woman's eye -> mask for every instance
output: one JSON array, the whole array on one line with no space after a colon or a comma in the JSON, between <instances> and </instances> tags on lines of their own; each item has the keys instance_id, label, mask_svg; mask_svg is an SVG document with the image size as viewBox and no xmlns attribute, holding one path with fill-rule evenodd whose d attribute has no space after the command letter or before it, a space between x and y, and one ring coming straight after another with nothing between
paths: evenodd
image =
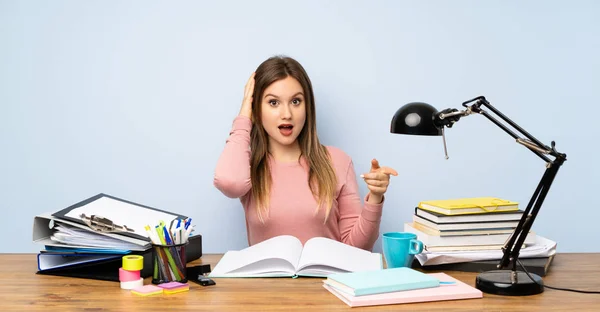
<instances>
[{"instance_id":1,"label":"woman's eye","mask_svg":"<svg viewBox=\"0 0 600 312\"><path fill-rule=\"evenodd\" d=\"M302 101L301 99L297 98L292 100L292 104L297 105L299 105Z\"/></svg>"},{"instance_id":2,"label":"woman's eye","mask_svg":"<svg viewBox=\"0 0 600 312\"><path fill-rule=\"evenodd\" d=\"M269 100L269 105L273 106L277 105L277 101L275 100Z\"/></svg>"}]
</instances>

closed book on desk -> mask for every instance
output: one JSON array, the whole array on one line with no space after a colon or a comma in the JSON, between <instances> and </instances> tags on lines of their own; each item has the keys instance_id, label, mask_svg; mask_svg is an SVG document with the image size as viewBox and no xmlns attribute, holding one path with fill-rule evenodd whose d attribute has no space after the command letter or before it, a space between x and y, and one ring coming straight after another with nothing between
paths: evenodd
<instances>
[{"instance_id":1,"label":"closed book on desk","mask_svg":"<svg viewBox=\"0 0 600 312\"><path fill-rule=\"evenodd\" d=\"M123 254L112 254L104 253L90 254L84 251L67 253L64 248L57 252L43 252L38 255L38 270L37 274L45 275L62 276L84 278L112 281L119 281L119 269L122 265L122 258ZM186 261L189 262L199 259L202 255L202 235L196 235L189 238L189 243L186 247ZM145 278L152 275L152 248L142 252L132 252L129 254L141 254L144 258L144 262L141 276Z\"/></svg>"},{"instance_id":2,"label":"closed book on desk","mask_svg":"<svg viewBox=\"0 0 600 312\"><path fill-rule=\"evenodd\" d=\"M282 235L264 241L239 251L227 251L211 272L209 277L285 277L306 276L323 277L333 273L338 273L377 270L382 269L382 258L380 253L374 253L327 238L317 237L310 239L303 245L298 238L288 235Z\"/></svg>"},{"instance_id":3,"label":"closed book on desk","mask_svg":"<svg viewBox=\"0 0 600 312\"><path fill-rule=\"evenodd\" d=\"M504 244L512 234L475 235L446 236L430 235L417 229L410 223L405 223L403 231L412 233L417 235L418 239L422 241L426 248L449 246L475 246L498 245ZM534 244L536 240L534 232L530 232L525 239L525 244Z\"/></svg>"},{"instance_id":4,"label":"closed book on desk","mask_svg":"<svg viewBox=\"0 0 600 312\"><path fill-rule=\"evenodd\" d=\"M382 270L333 274L328 276L324 283L353 296L359 296L383 293L408 290L435 287L439 287L439 279L410 268L402 267Z\"/></svg>"},{"instance_id":5,"label":"closed book on desk","mask_svg":"<svg viewBox=\"0 0 600 312\"><path fill-rule=\"evenodd\" d=\"M440 236L454 236L477 235L482 235L505 234L511 234L514 232L514 228L501 228L479 229L472 229L450 230L439 230L420 223L415 220L412 224L413 227L418 230L429 235Z\"/></svg>"},{"instance_id":6,"label":"closed book on desk","mask_svg":"<svg viewBox=\"0 0 600 312\"><path fill-rule=\"evenodd\" d=\"M413 217L413 223L418 223L433 229L441 231L464 230L474 230L491 229L495 229L516 228L518 224L518 220L512 221L492 221L470 222L455 222L437 223L416 214Z\"/></svg>"},{"instance_id":7,"label":"closed book on desk","mask_svg":"<svg viewBox=\"0 0 600 312\"><path fill-rule=\"evenodd\" d=\"M437 287L377 294L361 296L353 296L345 293L325 283L322 286L349 306L353 307L383 305L412 303L451 300L483 298L483 295L481 291L443 273L434 273L429 275L443 283L454 282L454 284L444 284Z\"/></svg>"},{"instance_id":8,"label":"closed book on desk","mask_svg":"<svg viewBox=\"0 0 600 312\"><path fill-rule=\"evenodd\" d=\"M495 222L517 222L522 218L523 210L509 211L501 211L491 214L487 213L456 215L446 215L439 213L422 209L415 207L415 215L428 220L439 225L452 224L463 224Z\"/></svg>"},{"instance_id":9,"label":"closed book on desk","mask_svg":"<svg viewBox=\"0 0 600 312\"><path fill-rule=\"evenodd\" d=\"M418 207L422 209L448 215L481 214L482 213L492 213L506 211L518 211L518 203L513 201L492 197L476 197L474 198L465 198L442 200L437 200L423 201L419 203Z\"/></svg>"}]
</instances>

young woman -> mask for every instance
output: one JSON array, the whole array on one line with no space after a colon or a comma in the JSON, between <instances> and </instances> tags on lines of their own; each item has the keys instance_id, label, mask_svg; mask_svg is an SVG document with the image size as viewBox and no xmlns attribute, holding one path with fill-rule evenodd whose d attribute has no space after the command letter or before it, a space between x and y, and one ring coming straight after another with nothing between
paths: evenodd
<instances>
[{"instance_id":1,"label":"young woman","mask_svg":"<svg viewBox=\"0 0 600 312\"><path fill-rule=\"evenodd\" d=\"M245 211L248 238L250 246L278 235L292 235L304 242L313 237L325 237L370 251L378 237L384 197L391 175L397 175L396 171L388 167L380 167L377 160L373 159L370 172L361 175L370 190L362 206L352 159L340 149L321 145L317 135L314 97L311 82L303 67L294 59L287 57L272 57L263 62L252 75L246 85L241 110L233 122L233 126L215 170L214 184L222 193L231 198L240 198Z\"/></svg>"}]
</instances>

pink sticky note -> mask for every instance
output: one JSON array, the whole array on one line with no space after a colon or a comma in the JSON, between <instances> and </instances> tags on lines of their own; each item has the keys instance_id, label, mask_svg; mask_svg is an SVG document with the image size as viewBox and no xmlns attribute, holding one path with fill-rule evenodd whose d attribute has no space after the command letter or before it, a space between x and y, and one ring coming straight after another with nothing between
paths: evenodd
<instances>
[{"instance_id":1,"label":"pink sticky note","mask_svg":"<svg viewBox=\"0 0 600 312\"><path fill-rule=\"evenodd\" d=\"M164 289L153 285L143 285L145 286L138 287L131 290L131 292L137 295L143 296L147 296L157 294L162 294Z\"/></svg>"},{"instance_id":2,"label":"pink sticky note","mask_svg":"<svg viewBox=\"0 0 600 312\"><path fill-rule=\"evenodd\" d=\"M171 282L167 283L162 283L157 286L163 289L174 289L182 287L188 287L188 284L184 283L176 282Z\"/></svg>"}]
</instances>

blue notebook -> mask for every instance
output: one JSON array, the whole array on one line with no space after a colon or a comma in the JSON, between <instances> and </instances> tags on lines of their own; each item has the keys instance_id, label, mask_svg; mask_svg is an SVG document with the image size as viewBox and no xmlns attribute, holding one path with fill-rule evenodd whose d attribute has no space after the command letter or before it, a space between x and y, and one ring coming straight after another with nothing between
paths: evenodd
<instances>
[{"instance_id":1,"label":"blue notebook","mask_svg":"<svg viewBox=\"0 0 600 312\"><path fill-rule=\"evenodd\" d=\"M437 287L440 285L440 281L436 278L421 272L405 267L399 268L385 269L373 271L367 271L333 274L329 275L325 283L330 285L339 290L354 296L358 296L383 293L417 289Z\"/></svg>"}]
</instances>

